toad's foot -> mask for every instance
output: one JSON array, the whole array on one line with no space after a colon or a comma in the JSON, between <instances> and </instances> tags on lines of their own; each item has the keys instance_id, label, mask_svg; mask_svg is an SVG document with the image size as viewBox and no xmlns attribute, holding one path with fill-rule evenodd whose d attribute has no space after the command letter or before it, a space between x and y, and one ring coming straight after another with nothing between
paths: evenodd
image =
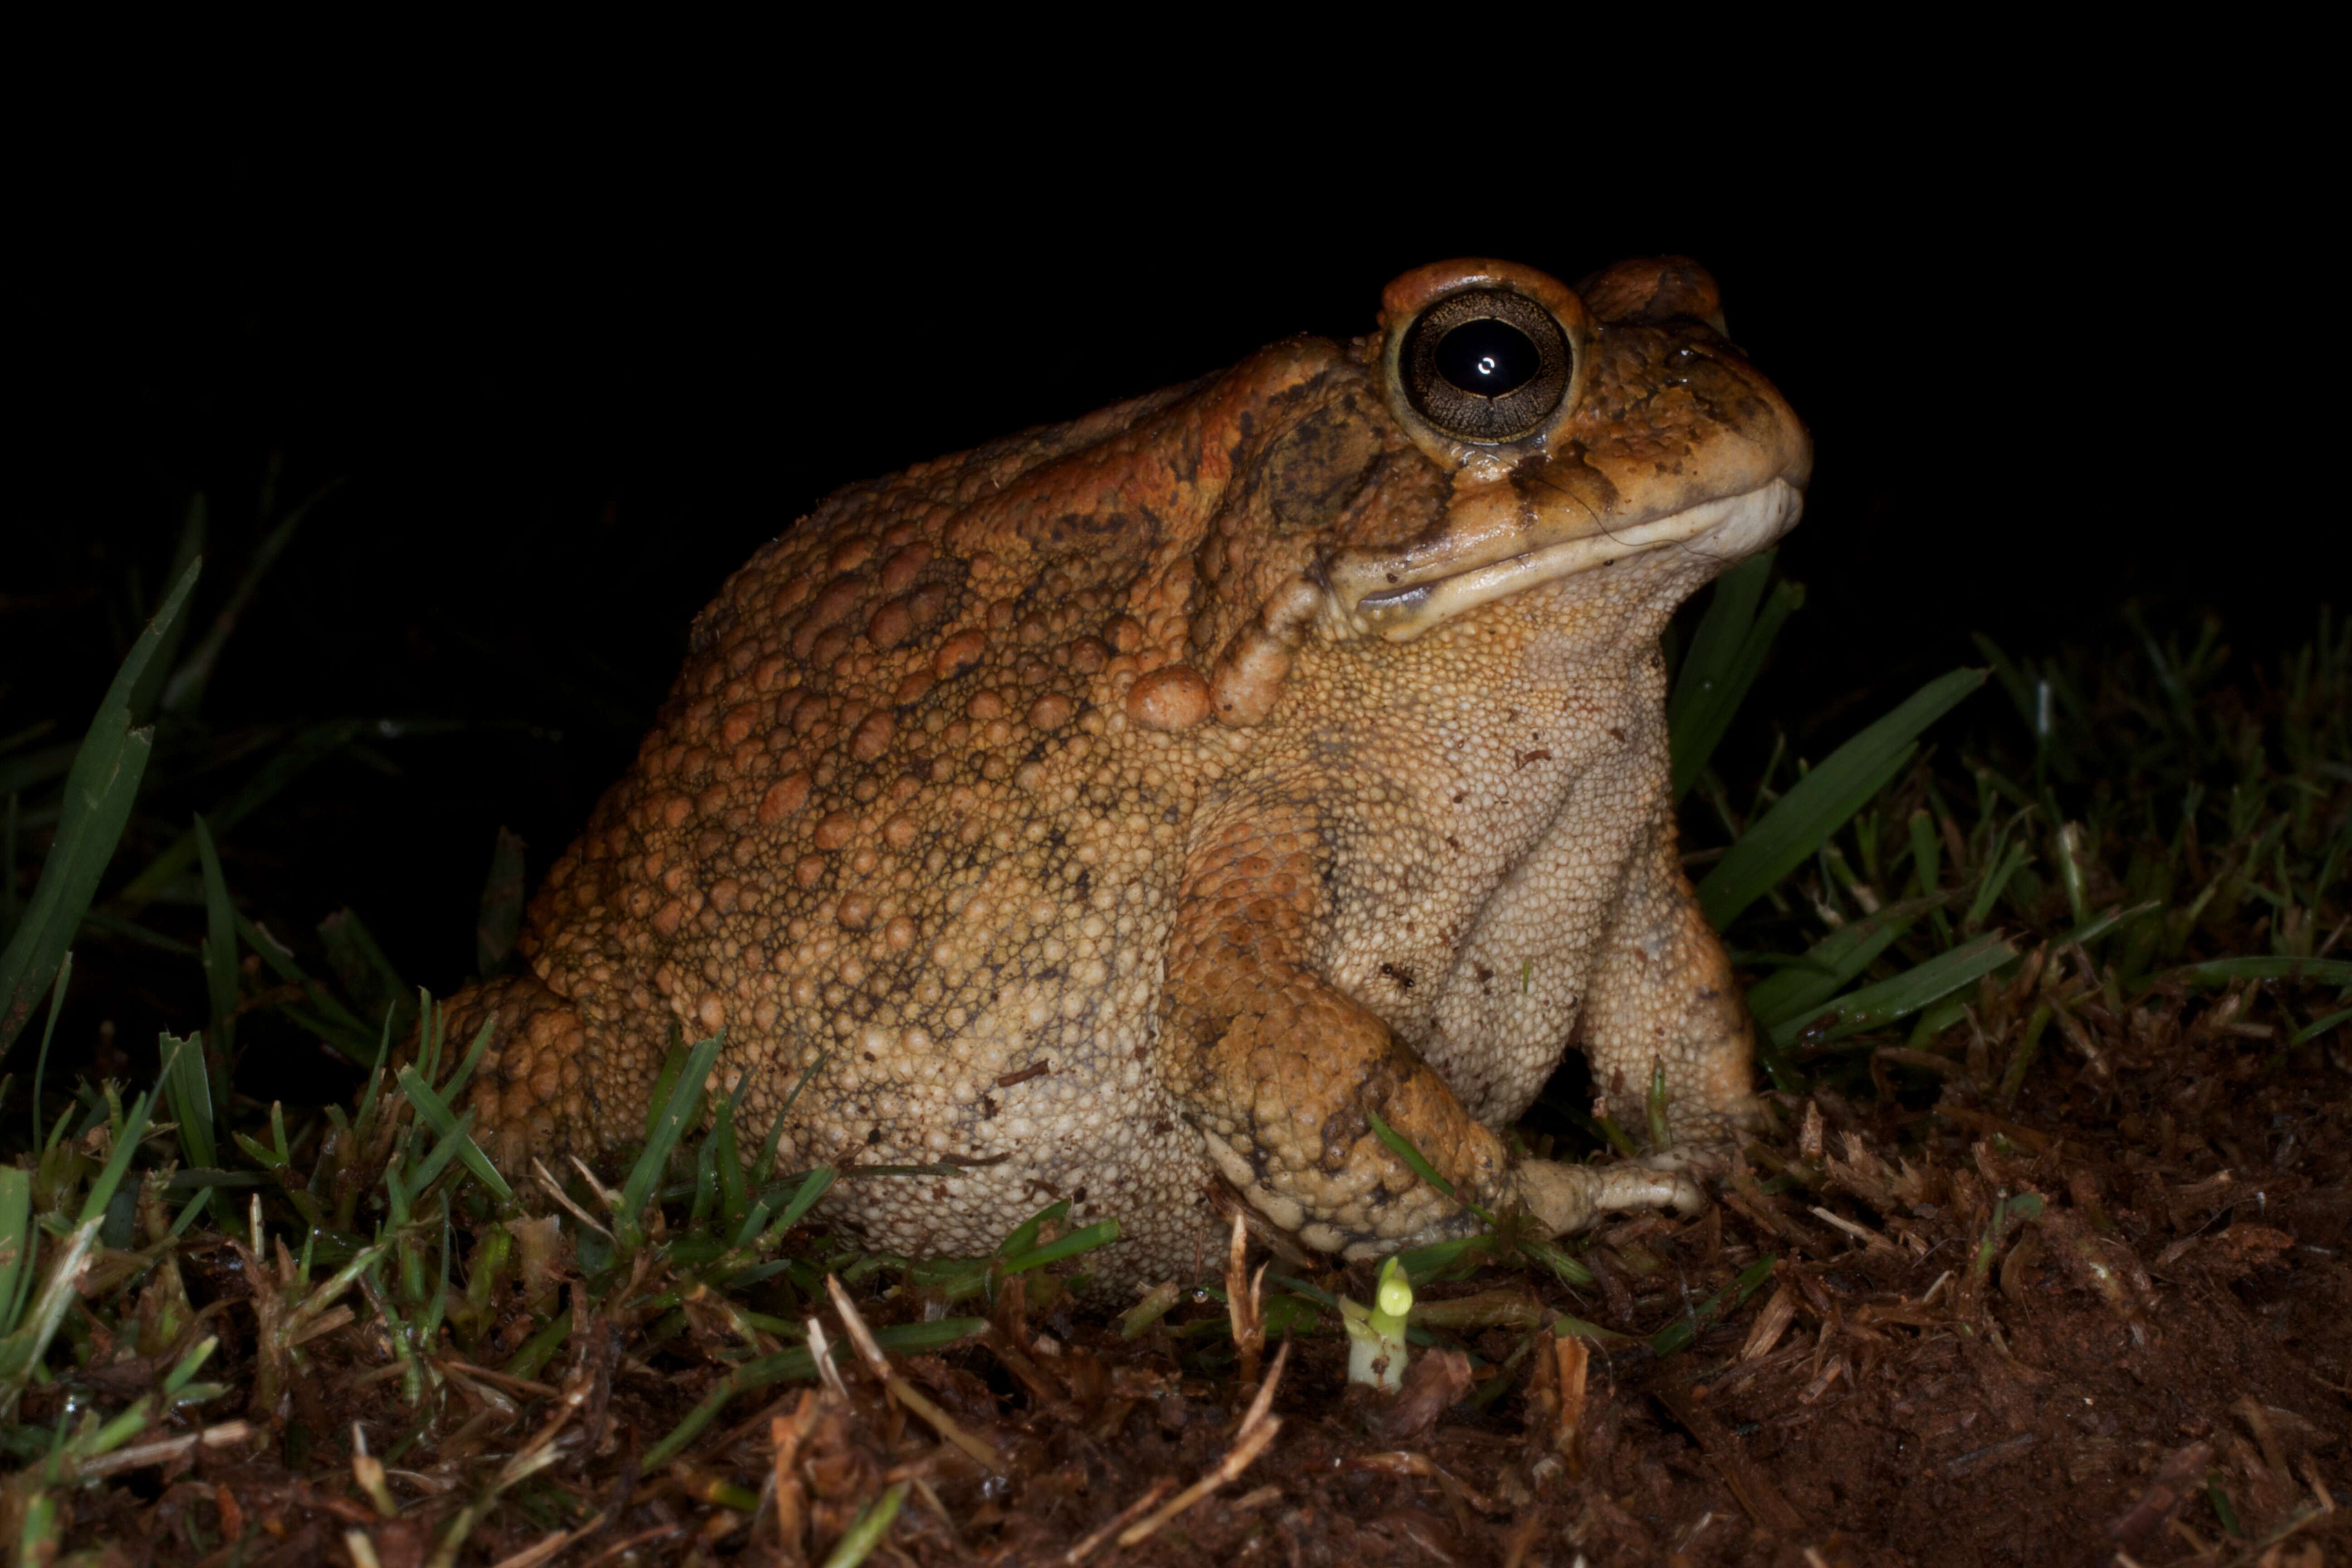
<instances>
[{"instance_id":1,"label":"toad's foot","mask_svg":"<svg viewBox=\"0 0 2352 1568\"><path fill-rule=\"evenodd\" d=\"M1679 1144L1668 1151L1643 1155L1633 1163L1644 1169L1657 1173L1676 1173L1705 1181L1716 1181L1724 1178L1733 1167L1734 1146L1726 1142L1688 1146Z\"/></svg>"},{"instance_id":2,"label":"toad's foot","mask_svg":"<svg viewBox=\"0 0 2352 1568\"><path fill-rule=\"evenodd\" d=\"M1632 1163L1600 1166L1575 1165L1540 1160L1527 1160L1514 1166L1511 1175L1512 1194L1549 1233L1556 1235L1586 1229L1602 1214L1614 1211L1670 1207L1685 1215L1698 1212L1705 1201L1698 1184L1685 1173L1655 1170Z\"/></svg>"}]
</instances>

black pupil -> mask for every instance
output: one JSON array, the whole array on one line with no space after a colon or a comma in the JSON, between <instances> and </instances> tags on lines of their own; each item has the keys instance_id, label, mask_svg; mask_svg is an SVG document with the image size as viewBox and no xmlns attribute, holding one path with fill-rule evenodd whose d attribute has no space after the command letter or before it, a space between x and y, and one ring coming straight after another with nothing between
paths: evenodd
<instances>
[{"instance_id":1,"label":"black pupil","mask_svg":"<svg viewBox=\"0 0 2352 1568\"><path fill-rule=\"evenodd\" d=\"M1489 398L1505 396L1535 377L1540 366L1540 352L1526 334L1501 320L1484 318L1462 323L1446 333L1436 347L1435 368L1447 382L1465 392Z\"/></svg>"}]
</instances>

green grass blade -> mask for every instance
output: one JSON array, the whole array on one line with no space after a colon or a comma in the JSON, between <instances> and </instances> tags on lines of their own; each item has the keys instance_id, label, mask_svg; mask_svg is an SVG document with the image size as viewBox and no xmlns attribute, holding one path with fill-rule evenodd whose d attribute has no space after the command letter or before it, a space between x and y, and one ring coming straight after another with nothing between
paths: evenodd
<instances>
[{"instance_id":1,"label":"green grass blade","mask_svg":"<svg viewBox=\"0 0 2352 1568\"><path fill-rule=\"evenodd\" d=\"M59 1247L26 1320L0 1344L0 1420L11 1419L32 1369L39 1363L77 1293L74 1284L103 1224L103 1214L82 1220Z\"/></svg>"},{"instance_id":2,"label":"green grass blade","mask_svg":"<svg viewBox=\"0 0 2352 1568\"><path fill-rule=\"evenodd\" d=\"M779 1108L747 1179L749 1188L756 1190L766 1184L772 1172L780 1149L785 1117L789 1110L789 1102Z\"/></svg>"},{"instance_id":3,"label":"green grass blade","mask_svg":"<svg viewBox=\"0 0 2352 1568\"><path fill-rule=\"evenodd\" d=\"M238 986L235 915L213 837L201 814L194 819L205 891L206 923L204 955L210 1014L209 1043L226 1066L233 1047Z\"/></svg>"},{"instance_id":4,"label":"green grass blade","mask_svg":"<svg viewBox=\"0 0 2352 1568\"><path fill-rule=\"evenodd\" d=\"M1733 660L1755 616L1776 551L1767 550L1736 564L1715 580L1707 610L1694 631L1689 649L1684 657L1666 709L1670 728L1676 727L1706 698Z\"/></svg>"},{"instance_id":5,"label":"green grass blade","mask_svg":"<svg viewBox=\"0 0 2352 1568\"><path fill-rule=\"evenodd\" d=\"M719 1212L725 1215L730 1228L740 1224L746 1212L748 1204L736 1127L742 1100L753 1078L747 1072L739 1075L735 1087L715 1120L711 1133L706 1143L713 1163ZM698 1171L698 1188L701 1179Z\"/></svg>"},{"instance_id":6,"label":"green grass blade","mask_svg":"<svg viewBox=\"0 0 2352 1568\"><path fill-rule=\"evenodd\" d=\"M1467 1262L1474 1263L1491 1256L1495 1248L1495 1238L1490 1233L1438 1242L1395 1255L1416 1288L1430 1283L1447 1271Z\"/></svg>"},{"instance_id":7,"label":"green grass blade","mask_svg":"<svg viewBox=\"0 0 2352 1568\"><path fill-rule=\"evenodd\" d=\"M131 647L89 727L68 775L56 834L34 892L0 960L0 1052L5 1052L26 1026L41 993L47 988L119 844L152 749L152 730L132 728L130 700L134 689L171 626L182 613L200 570L201 563L189 567Z\"/></svg>"},{"instance_id":8,"label":"green grass blade","mask_svg":"<svg viewBox=\"0 0 2352 1568\"><path fill-rule=\"evenodd\" d=\"M1817 1008L1859 974L1926 912L1950 900L1951 894L1944 893L1901 901L1839 929L1811 947L1799 963L1786 965L1754 986L1747 994L1750 1012L1759 1026L1769 1029L1797 1015Z\"/></svg>"},{"instance_id":9,"label":"green grass blade","mask_svg":"<svg viewBox=\"0 0 2352 1568\"><path fill-rule=\"evenodd\" d=\"M32 1136L30 1147L37 1151L44 1148L41 1105L47 1060L62 1005L69 986L73 967L73 953L69 949L61 957L59 967L51 989L51 1000L36 1060L31 1096ZM5 1055L5 1047L0 1047L0 1055Z\"/></svg>"},{"instance_id":10,"label":"green grass blade","mask_svg":"<svg viewBox=\"0 0 2352 1568\"><path fill-rule=\"evenodd\" d=\"M1443 1195L1451 1198L1456 1196L1453 1184L1435 1170L1412 1142L1397 1132L1375 1111L1367 1110L1366 1116L1379 1140L1423 1181Z\"/></svg>"},{"instance_id":11,"label":"green grass blade","mask_svg":"<svg viewBox=\"0 0 2352 1568\"><path fill-rule=\"evenodd\" d=\"M1836 1039L1878 1026L1920 1010L2018 957L2016 950L1996 933L1988 933L1937 956L1893 978L1863 988L1820 1007L1788 1017L1769 1031L1774 1044L1784 1048L1797 1039L1808 1025L1833 1011L1840 1020L1823 1037Z\"/></svg>"},{"instance_id":12,"label":"green grass blade","mask_svg":"<svg viewBox=\"0 0 2352 1568\"><path fill-rule=\"evenodd\" d=\"M355 910L345 906L324 919L316 927L334 975L366 1016L381 1016L388 1007L394 1015L396 1030L404 1030L412 1010L420 1006L417 991L406 984ZM441 1066L436 1060L428 1067L428 1078L437 1083Z\"/></svg>"},{"instance_id":13,"label":"green grass blade","mask_svg":"<svg viewBox=\"0 0 2352 1568\"><path fill-rule=\"evenodd\" d=\"M31 1274L37 1246L37 1234L30 1220L31 1173L15 1165L0 1166L0 1338L14 1331L21 1308L20 1283Z\"/></svg>"},{"instance_id":14,"label":"green grass blade","mask_svg":"<svg viewBox=\"0 0 2352 1568\"><path fill-rule=\"evenodd\" d=\"M422 1080L413 1065L401 1068L397 1081L422 1121L444 1139L454 1137L457 1140L457 1156L502 1206L513 1201L513 1192L438 1094Z\"/></svg>"},{"instance_id":15,"label":"green grass blade","mask_svg":"<svg viewBox=\"0 0 2352 1568\"><path fill-rule=\"evenodd\" d=\"M910 1489L909 1480L896 1481L856 1517L824 1562L822 1568L857 1568L882 1544Z\"/></svg>"},{"instance_id":16,"label":"green grass blade","mask_svg":"<svg viewBox=\"0 0 2352 1568\"><path fill-rule=\"evenodd\" d=\"M384 1169L380 1178L392 1224L395 1228L406 1226L410 1222L409 1192L400 1170L409 1146L408 1133L404 1130L394 1159ZM248 1142L239 1133L240 1142Z\"/></svg>"},{"instance_id":17,"label":"green grass blade","mask_svg":"<svg viewBox=\"0 0 2352 1568\"><path fill-rule=\"evenodd\" d=\"M1771 643L1788 615L1801 605L1803 594L1799 584L1780 584L1759 616L1756 610L1774 557L1769 550L1742 563L1719 578L1678 675L1667 710L1672 757L1672 789L1679 800L1706 764L1757 676Z\"/></svg>"},{"instance_id":18,"label":"green grass blade","mask_svg":"<svg viewBox=\"0 0 2352 1568\"><path fill-rule=\"evenodd\" d=\"M189 1348L175 1364L163 1384L163 1393L168 1396L177 1394L194 1376L218 1347L220 1339L216 1335L209 1336Z\"/></svg>"},{"instance_id":19,"label":"green grass blade","mask_svg":"<svg viewBox=\"0 0 2352 1568\"><path fill-rule=\"evenodd\" d=\"M1565 1313L1558 1313L1551 1326L1551 1331L1556 1338L1580 1337L1603 1348L1633 1343L1632 1336L1610 1330L1584 1319Z\"/></svg>"},{"instance_id":20,"label":"green grass blade","mask_svg":"<svg viewBox=\"0 0 2352 1568\"><path fill-rule=\"evenodd\" d=\"M728 1232L731 1237L730 1247L739 1249L751 1247L766 1227L771 1210L768 1201L763 1197L751 1205L748 1213Z\"/></svg>"},{"instance_id":21,"label":"green grass blade","mask_svg":"<svg viewBox=\"0 0 2352 1568\"><path fill-rule=\"evenodd\" d=\"M816 1375L814 1355L804 1346L793 1346L739 1364L665 1437L647 1451L640 1465L641 1473L648 1472L675 1458L722 1412L727 1404L738 1395L782 1382L810 1379ZM832 1347L836 1361L850 1348L844 1340Z\"/></svg>"},{"instance_id":22,"label":"green grass blade","mask_svg":"<svg viewBox=\"0 0 2352 1568\"><path fill-rule=\"evenodd\" d=\"M673 1019L670 1026L670 1039L648 1100L646 1121L646 1136L650 1139L685 1067L688 1052L679 1038L677 1023Z\"/></svg>"},{"instance_id":23,"label":"green grass blade","mask_svg":"<svg viewBox=\"0 0 2352 1568\"><path fill-rule=\"evenodd\" d=\"M1017 1226L1003 1239L997 1250L997 1257L1009 1258L1026 1251L1035 1245L1035 1238L1045 1223L1061 1221L1066 1217L1069 1206L1068 1200L1057 1200L1034 1214Z\"/></svg>"},{"instance_id":24,"label":"green grass blade","mask_svg":"<svg viewBox=\"0 0 2352 1568\"><path fill-rule=\"evenodd\" d=\"M810 1171L793 1197L768 1229L767 1236L772 1239L780 1238L803 1218L835 1181L838 1173L833 1166L818 1166Z\"/></svg>"},{"instance_id":25,"label":"green grass blade","mask_svg":"<svg viewBox=\"0 0 2352 1568\"><path fill-rule=\"evenodd\" d=\"M2086 920L2056 939L2053 946L2062 948L2078 943L2090 943L2120 927L2158 910L2163 907L2161 900L2148 900L2131 906L2114 909Z\"/></svg>"},{"instance_id":26,"label":"green grass blade","mask_svg":"<svg viewBox=\"0 0 2352 1568\"><path fill-rule=\"evenodd\" d=\"M352 1124L355 1128L365 1129L383 1080L383 1068L389 1058L393 1018L387 1011L376 1050L372 1059L362 1100Z\"/></svg>"},{"instance_id":27,"label":"green grass blade","mask_svg":"<svg viewBox=\"0 0 2352 1568\"><path fill-rule=\"evenodd\" d=\"M166 1063L163 1079L167 1102L177 1127L179 1141L192 1168L217 1169L214 1104L206 1065L204 1037L201 1032L184 1040L165 1032L159 1037L159 1052Z\"/></svg>"},{"instance_id":28,"label":"green grass blade","mask_svg":"<svg viewBox=\"0 0 2352 1568\"><path fill-rule=\"evenodd\" d=\"M1916 752L1917 737L1936 720L1985 682L1986 671L1961 668L1928 683L1889 713L1844 743L1790 788L1726 854L1697 889L1708 921L1720 930L1758 898L1806 860L1906 766Z\"/></svg>"},{"instance_id":29,"label":"green grass blade","mask_svg":"<svg viewBox=\"0 0 2352 1568\"><path fill-rule=\"evenodd\" d=\"M769 1180L776 1161L786 1118L802 1091L829 1058L821 1054L797 1079L779 1107L749 1177L749 1186L755 1190L765 1185Z\"/></svg>"},{"instance_id":30,"label":"green grass blade","mask_svg":"<svg viewBox=\"0 0 2352 1568\"><path fill-rule=\"evenodd\" d=\"M1492 1226L1495 1218L1489 1210L1459 1196L1451 1182L1440 1174L1411 1142L1397 1132L1376 1112L1367 1110L1365 1114L1377 1137L1421 1179L1443 1195L1459 1202L1484 1223Z\"/></svg>"},{"instance_id":31,"label":"green grass blade","mask_svg":"<svg viewBox=\"0 0 2352 1568\"><path fill-rule=\"evenodd\" d=\"M203 567L200 556L190 563L130 650L100 705L100 712L114 709L131 711L132 697L143 675L172 634Z\"/></svg>"},{"instance_id":32,"label":"green grass blade","mask_svg":"<svg viewBox=\"0 0 2352 1568\"><path fill-rule=\"evenodd\" d=\"M2347 1008L2317 1019L2291 1035L2285 1043L2290 1046L2301 1045L2352 1020L2352 1008Z\"/></svg>"},{"instance_id":33,"label":"green grass blade","mask_svg":"<svg viewBox=\"0 0 2352 1568\"><path fill-rule=\"evenodd\" d=\"M415 1065L422 1079L429 1086L440 1080L440 1058L446 1035L446 1016L427 989L420 988L416 999L417 1013ZM320 923L322 936L334 917L330 917L330 921ZM396 1016L393 1009L387 1008L384 1015L389 1018Z\"/></svg>"},{"instance_id":34,"label":"green grass blade","mask_svg":"<svg viewBox=\"0 0 2352 1568\"><path fill-rule=\"evenodd\" d=\"M1972 640L2004 690L2009 696L2021 721L2028 731L2038 734L2038 702L2032 683L1999 646L1988 635L1979 632L1970 634Z\"/></svg>"},{"instance_id":35,"label":"green grass blade","mask_svg":"<svg viewBox=\"0 0 2352 1568\"><path fill-rule=\"evenodd\" d=\"M1007 1274L1024 1272L1116 1241L1120 1234L1120 1224L1115 1219L1108 1219L1075 1230L1055 1240L1004 1258L1001 1261L1001 1269Z\"/></svg>"},{"instance_id":36,"label":"green grass blade","mask_svg":"<svg viewBox=\"0 0 2352 1568\"><path fill-rule=\"evenodd\" d=\"M1524 1255L1548 1268L1565 1283L1575 1289L1588 1288L1595 1284L1595 1275L1580 1261L1549 1241L1523 1236L1514 1239L1517 1248Z\"/></svg>"},{"instance_id":37,"label":"green grass blade","mask_svg":"<svg viewBox=\"0 0 2352 1568\"><path fill-rule=\"evenodd\" d=\"M623 1208L615 1216L617 1239L625 1231L632 1238L641 1235L641 1217L666 1168L669 1157L702 1102L706 1084L726 1036L724 1030L694 1045L654 1124L646 1146L633 1166L623 1190Z\"/></svg>"},{"instance_id":38,"label":"green grass blade","mask_svg":"<svg viewBox=\"0 0 2352 1568\"><path fill-rule=\"evenodd\" d=\"M429 1345L435 1342L445 1317L450 1289L450 1261L456 1251L448 1189L444 1189L440 1195L441 1218L438 1280L420 1328L419 1343Z\"/></svg>"},{"instance_id":39,"label":"green grass blade","mask_svg":"<svg viewBox=\"0 0 2352 1568\"><path fill-rule=\"evenodd\" d=\"M528 1378L535 1377L541 1367L561 1349L569 1338L572 1319L572 1311L567 1308L533 1334L501 1369L510 1376Z\"/></svg>"},{"instance_id":40,"label":"green grass blade","mask_svg":"<svg viewBox=\"0 0 2352 1568\"><path fill-rule=\"evenodd\" d=\"M2029 851L2021 839L2008 841L1999 848L1991 864L1987 869L1962 922L1962 931L1972 932L1979 929L1993 909L2008 883L2028 858Z\"/></svg>"},{"instance_id":41,"label":"green grass blade","mask_svg":"<svg viewBox=\"0 0 2352 1568\"><path fill-rule=\"evenodd\" d=\"M495 1031L496 1019L485 1020L478 1032L456 1072L438 1090L446 1101L455 1101L462 1093L478 1065Z\"/></svg>"},{"instance_id":42,"label":"green grass blade","mask_svg":"<svg viewBox=\"0 0 2352 1568\"><path fill-rule=\"evenodd\" d=\"M421 1194L460 1152L464 1145L470 1142L470 1131L476 1113L475 1108L468 1107L459 1117L448 1133L440 1138L434 1148L402 1184L409 1192Z\"/></svg>"},{"instance_id":43,"label":"green grass blade","mask_svg":"<svg viewBox=\"0 0 2352 1568\"><path fill-rule=\"evenodd\" d=\"M338 1001L298 965L288 950L240 913L236 918L236 931L246 947L259 956L281 982L299 987L316 1014L306 1016L281 1004L279 1008L351 1061L362 1068L378 1060L377 1026L370 1026ZM383 1026L388 1033L393 1019L386 1014Z\"/></svg>"},{"instance_id":44,"label":"green grass blade","mask_svg":"<svg viewBox=\"0 0 2352 1568\"><path fill-rule=\"evenodd\" d=\"M143 1429L149 1421L149 1413L143 1406L134 1405L113 1417L85 1440L78 1438L74 1446L79 1458L90 1458L110 1452Z\"/></svg>"},{"instance_id":45,"label":"green grass blade","mask_svg":"<svg viewBox=\"0 0 2352 1568\"><path fill-rule=\"evenodd\" d=\"M152 1095L142 1092L132 1103L108 1161L88 1194L79 1220L86 1223L102 1218L127 1171L140 1142L146 1135L152 1106Z\"/></svg>"},{"instance_id":46,"label":"green grass blade","mask_svg":"<svg viewBox=\"0 0 2352 1568\"><path fill-rule=\"evenodd\" d=\"M10 789L0 792L5 797L5 810L0 812L0 950L13 939L21 912L21 900L17 890L16 870L20 810L19 792Z\"/></svg>"},{"instance_id":47,"label":"green grass blade","mask_svg":"<svg viewBox=\"0 0 2352 1568\"><path fill-rule=\"evenodd\" d=\"M132 689L129 704L135 721L143 722L154 710L157 699L178 657L178 651L192 617L175 616ZM204 556L208 523L206 498L200 491L191 496L167 580L175 583Z\"/></svg>"},{"instance_id":48,"label":"green grass blade","mask_svg":"<svg viewBox=\"0 0 2352 1568\"><path fill-rule=\"evenodd\" d=\"M723 1136L725 1109L722 1105L717 1112L719 1117L694 1152L694 1176L690 1188L690 1200L688 1229L698 1231L704 1230L720 1198L717 1168Z\"/></svg>"},{"instance_id":49,"label":"green grass blade","mask_svg":"<svg viewBox=\"0 0 2352 1568\"><path fill-rule=\"evenodd\" d=\"M1732 1284L1713 1295L1692 1314L1665 1326L1652 1336L1649 1344L1653 1357L1664 1358L1688 1347L1704 1330L1743 1303L1772 1276L1779 1260L1776 1256L1765 1256L1744 1268Z\"/></svg>"},{"instance_id":50,"label":"green grass blade","mask_svg":"<svg viewBox=\"0 0 2352 1568\"><path fill-rule=\"evenodd\" d=\"M1906 827L1914 866L1914 875L1917 879L1922 895L1933 895L1940 885L1941 847L1929 812L1921 807L1911 812Z\"/></svg>"}]
</instances>

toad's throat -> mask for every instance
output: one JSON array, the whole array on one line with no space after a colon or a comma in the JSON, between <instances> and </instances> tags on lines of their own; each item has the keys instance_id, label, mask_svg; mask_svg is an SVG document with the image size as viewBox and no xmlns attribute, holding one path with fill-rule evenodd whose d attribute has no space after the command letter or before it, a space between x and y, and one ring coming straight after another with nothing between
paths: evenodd
<instances>
[{"instance_id":1,"label":"toad's throat","mask_svg":"<svg viewBox=\"0 0 2352 1568\"><path fill-rule=\"evenodd\" d=\"M1794 526L1801 509L1802 493L1785 479L1776 478L1756 489L1614 529L1597 525L1587 534L1485 562L1446 562L1423 581L1397 584L1392 569L1367 556L1343 557L1326 567L1328 625L1341 636L1376 636L1389 641L1406 642L1478 606L1559 580L1667 546L1685 546L1694 554L1728 564L1767 546Z\"/></svg>"}]
</instances>

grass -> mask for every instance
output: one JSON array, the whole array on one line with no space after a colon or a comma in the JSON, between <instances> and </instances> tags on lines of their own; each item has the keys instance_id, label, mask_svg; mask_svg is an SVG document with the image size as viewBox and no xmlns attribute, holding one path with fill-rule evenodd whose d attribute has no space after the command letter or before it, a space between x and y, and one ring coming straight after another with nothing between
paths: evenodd
<instances>
[{"instance_id":1,"label":"grass","mask_svg":"<svg viewBox=\"0 0 2352 1568\"><path fill-rule=\"evenodd\" d=\"M676 1042L640 1152L615 1189L574 1170L499 1171L458 1109L488 1038L449 1039L432 997L408 988L355 913L331 918L299 955L242 911L218 837L361 731L354 720L224 737L194 719L229 628L302 511L283 519L207 634L186 645L204 521L193 513L172 589L137 637L78 746L49 744L47 725L0 746L10 874L0 918L0 1048L25 1040L25 1152L0 1171L0 1441L16 1467L0 1487L0 1530L27 1562L59 1550L76 1499L207 1448L274 1453L292 1474L341 1477L373 1518L425 1531L426 1562L456 1562L471 1538L572 1542L622 1506L576 1479L580 1455L613 1436L608 1405L619 1361L661 1369L679 1397L640 1405L642 1448L606 1461L690 1500L714 1542L780 1506L778 1489L696 1468L754 1397L863 1362L898 1405L984 1466L995 1449L898 1374L894 1360L985 1342L1019 1372L1002 1325L1065 1298L1118 1221L1071 1228L1066 1203L1049 1204L982 1259L909 1259L866 1254L803 1223L837 1180L902 1180L903 1173L776 1170L783 1117L750 1128L709 1089L721 1039ZM1756 776L1727 780L1716 756L1781 626L1803 601L1762 556L1723 578L1686 638L1669 714L1701 900L1748 974L1761 1062L1784 1107L1820 1092L1927 1103L1961 1075L2008 1113L2029 1105L2055 1053L2093 1050L2077 1016L2195 991L2270 1060L2352 1023L2344 885L2352 848L2352 635L2323 616L2315 637L2271 668L2235 674L2217 627L2166 638L2135 624L2131 646L2098 658L2019 656L1979 638L1982 663L1941 676L1810 763L1780 741ZM1413 1286L1477 1284L1475 1294L1417 1298L1407 1338L1467 1352L1490 1404L1559 1335L1628 1343L1557 1300L1595 1284L1577 1248L1491 1215L1488 1231L1402 1258ZM199 982L205 1008L185 1037L163 1035L153 1084L54 1083L47 1061L78 946L134 944ZM270 1014L364 1069L355 1106L257 1104L234 1091L256 1014ZM1231 1376L1236 1351L1232 1291L1169 1285L1126 1313L1123 1336L1165 1335L1192 1375ZM1335 1281L1276 1275L1252 1334L1338 1335ZM1675 1356L1772 1278L1769 1256L1646 1337L1647 1354ZM520 847L503 841L483 897L482 970L505 963L520 906ZM911 1483L877 1479L836 1535L833 1561L856 1563L884 1542ZM1639 1129L1585 1121L1586 1143L1633 1153L1664 1143L1662 1086ZM211 789L207 808L168 820L148 804ZM1533 1152L1584 1158L1576 1136L1531 1131ZM1494 1328L1517 1341L1491 1367L1467 1336ZM22 901L15 866L37 841L41 868ZM393 1066L392 1045L416 1029L416 1059ZM192 1554L223 1544L183 1520ZM344 1544L356 1561L375 1549L357 1523ZM429 1474L403 1501L387 1475Z\"/></svg>"}]
</instances>

